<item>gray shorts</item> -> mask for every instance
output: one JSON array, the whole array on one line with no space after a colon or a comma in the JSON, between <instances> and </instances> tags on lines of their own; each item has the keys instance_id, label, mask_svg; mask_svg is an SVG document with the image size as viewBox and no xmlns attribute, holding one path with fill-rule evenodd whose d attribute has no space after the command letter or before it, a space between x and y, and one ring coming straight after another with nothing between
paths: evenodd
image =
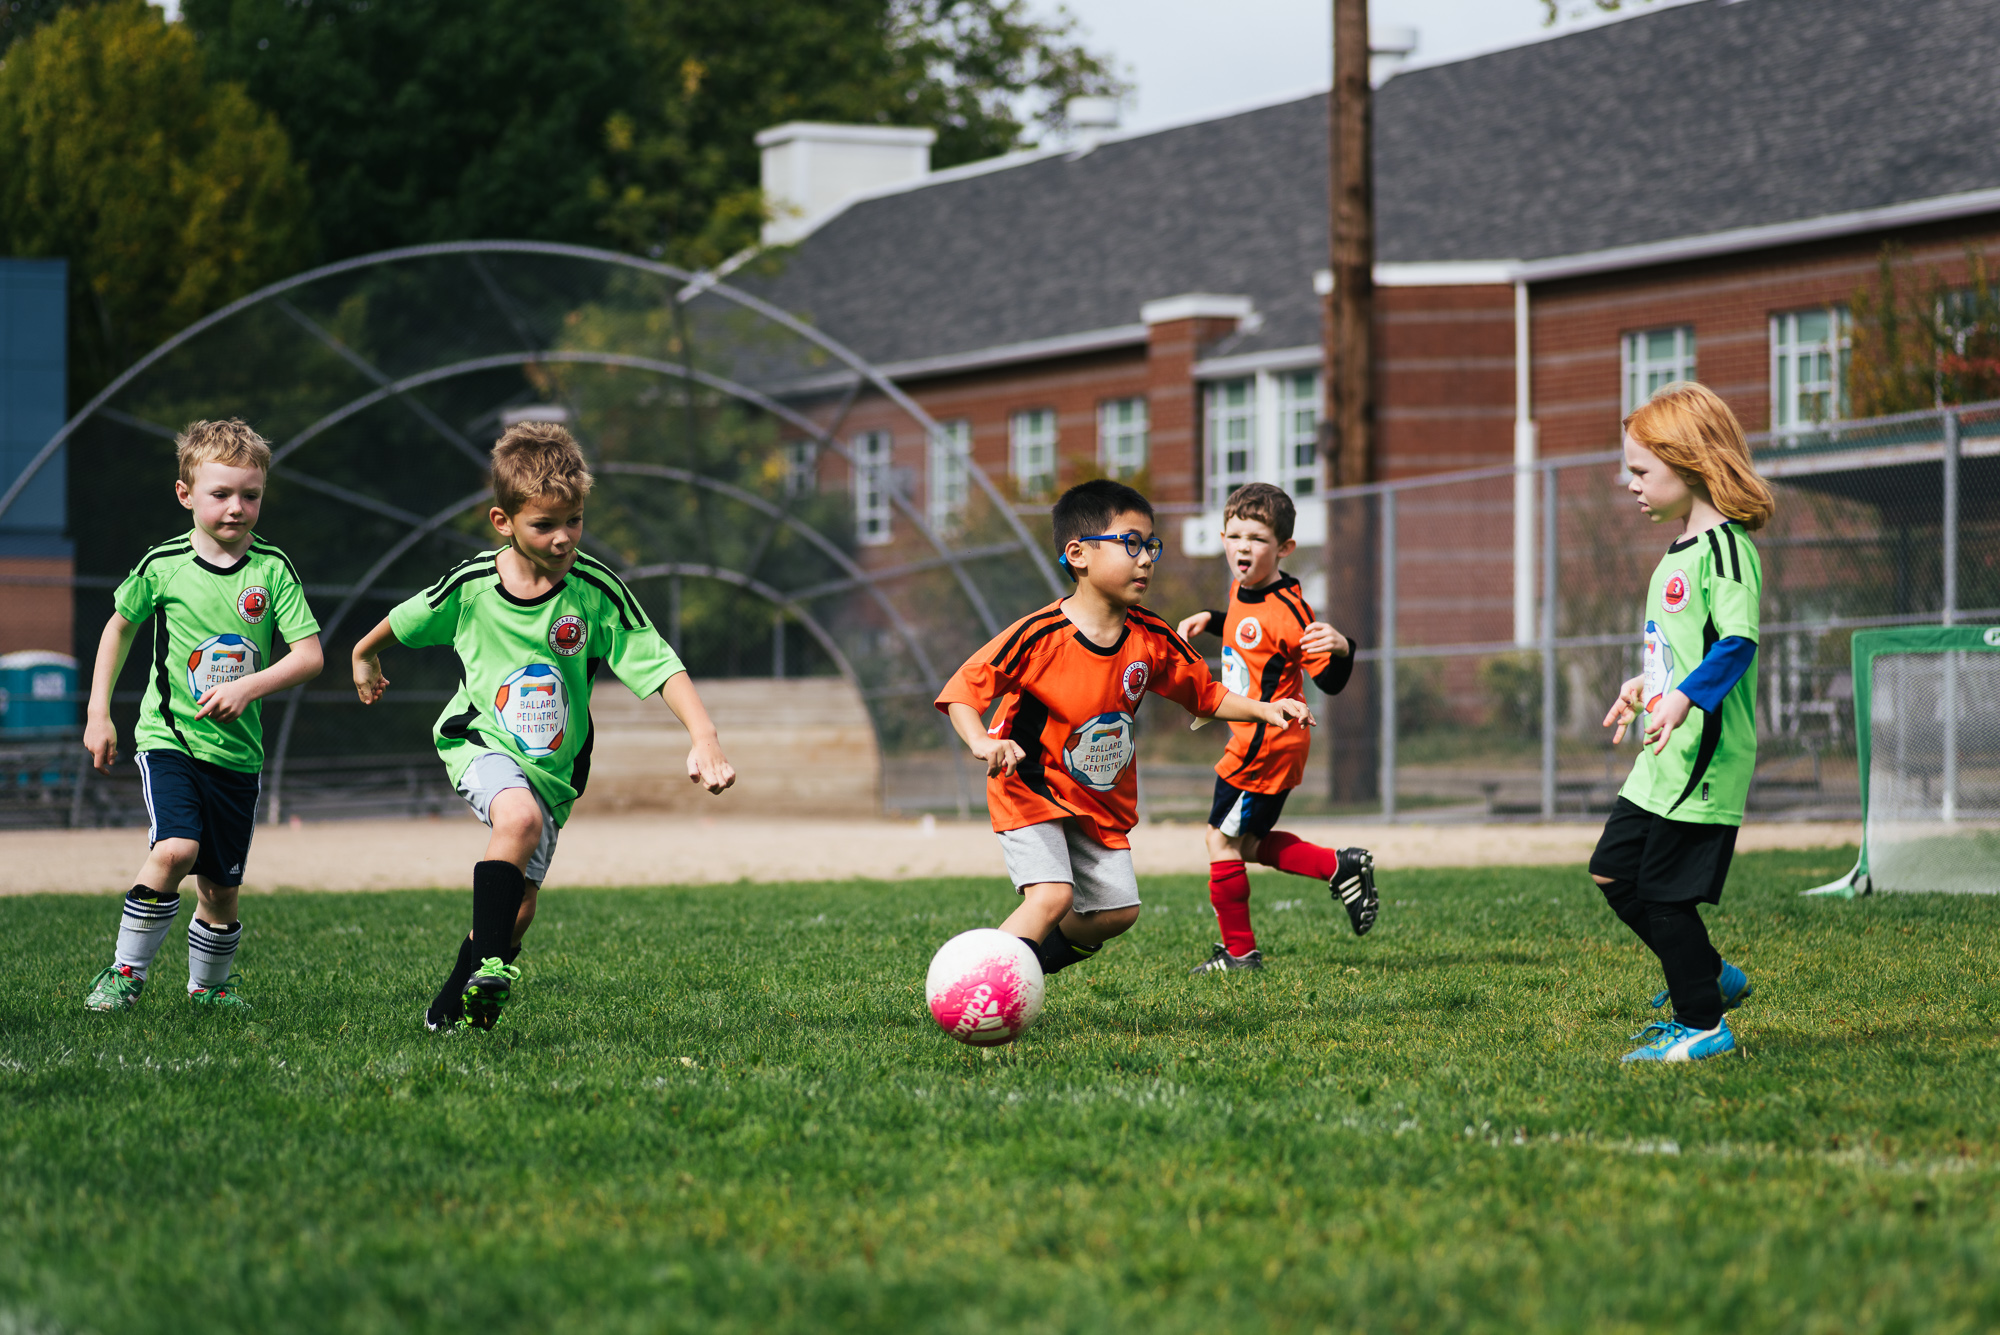
<instances>
[{"instance_id":1,"label":"gray shorts","mask_svg":"<svg viewBox=\"0 0 2000 1335\"><path fill-rule=\"evenodd\" d=\"M525 789L533 795L542 815L542 837L525 866L525 879L539 884L545 880L556 846L559 830L546 803L532 787L518 764L503 754L484 751L472 761L460 779L457 790L479 818L491 827L490 806L495 797L505 789Z\"/></svg>"},{"instance_id":2,"label":"gray shorts","mask_svg":"<svg viewBox=\"0 0 2000 1335\"><path fill-rule=\"evenodd\" d=\"M1035 824L998 834L1009 872L1017 889L1036 883L1069 883L1074 888L1073 910L1081 914L1135 906L1141 904L1130 849L1109 849L1093 840L1074 819Z\"/></svg>"}]
</instances>

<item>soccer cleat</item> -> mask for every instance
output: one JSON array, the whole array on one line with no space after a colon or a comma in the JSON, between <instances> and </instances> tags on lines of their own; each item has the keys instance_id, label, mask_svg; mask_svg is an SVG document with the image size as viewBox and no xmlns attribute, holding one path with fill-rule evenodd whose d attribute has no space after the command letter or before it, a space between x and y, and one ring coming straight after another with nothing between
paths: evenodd
<instances>
[{"instance_id":1,"label":"soccer cleat","mask_svg":"<svg viewBox=\"0 0 2000 1335\"><path fill-rule=\"evenodd\" d=\"M192 1004L246 1011L253 1009L251 1003L239 995L238 989L239 976L232 972L222 984L212 988L189 990L189 999Z\"/></svg>"},{"instance_id":2,"label":"soccer cleat","mask_svg":"<svg viewBox=\"0 0 2000 1335\"><path fill-rule=\"evenodd\" d=\"M1725 1011L1738 1008L1754 995L1754 986L1741 969L1724 961L1718 980L1719 990ZM1670 998L1670 993L1664 989L1652 999L1651 1006L1656 1009L1664 1007Z\"/></svg>"},{"instance_id":3,"label":"soccer cleat","mask_svg":"<svg viewBox=\"0 0 2000 1335\"><path fill-rule=\"evenodd\" d=\"M426 1029L431 1033L448 1032L456 1032L464 1023L462 1015L454 1015L441 1011L434 1004L426 1008L423 1020Z\"/></svg>"},{"instance_id":4,"label":"soccer cleat","mask_svg":"<svg viewBox=\"0 0 2000 1335\"><path fill-rule=\"evenodd\" d=\"M145 980L136 974L131 967L114 964L101 971L95 978L85 1001L86 1009L103 1012L134 1009L145 986Z\"/></svg>"},{"instance_id":5,"label":"soccer cleat","mask_svg":"<svg viewBox=\"0 0 2000 1335\"><path fill-rule=\"evenodd\" d=\"M1209 959L1191 969L1189 974L1194 975L1216 972L1243 970L1261 970L1265 964L1260 949L1254 948L1240 956L1232 955L1224 944L1218 943Z\"/></svg>"},{"instance_id":6,"label":"soccer cleat","mask_svg":"<svg viewBox=\"0 0 2000 1335\"><path fill-rule=\"evenodd\" d=\"M1364 937L1373 926L1379 910L1379 897L1375 886L1373 853L1363 848L1338 849L1338 863L1336 872L1329 882L1331 894L1346 907L1355 935Z\"/></svg>"},{"instance_id":7,"label":"soccer cleat","mask_svg":"<svg viewBox=\"0 0 2000 1335\"><path fill-rule=\"evenodd\" d=\"M521 968L507 964L497 957L487 957L481 964L467 984L463 994L464 1016L460 1022L461 1026L491 1031L510 997L512 983L521 977Z\"/></svg>"},{"instance_id":8,"label":"soccer cleat","mask_svg":"<svg viewBox=\"0 0 2000 1335\"><path fill-rule=\"evenodd\" d=\"M1697 1061L1734 1051L1737 1044L1725 1016L1712 1030L1694 1030L1674 1020L1654 1021L1634 1037L1641 1040L1641 1045L1621 1058L1621 1062L1684 1062Z\"/></svg>"}]
</instances>

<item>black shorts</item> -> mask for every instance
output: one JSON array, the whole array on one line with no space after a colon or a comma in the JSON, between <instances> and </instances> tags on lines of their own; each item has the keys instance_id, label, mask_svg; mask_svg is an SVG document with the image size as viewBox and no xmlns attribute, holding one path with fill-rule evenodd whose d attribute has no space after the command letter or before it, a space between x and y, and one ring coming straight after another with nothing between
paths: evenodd
<instances>
[{"instance_id":1,"label":"black shorts","mask_svg":"<svg viewBox=\"0 0 2000 1335\"><path fill-rule=\"evenodd\" d=\"M1639 900L1664 903L1694 901L1717 904L1731 863L1738 826L1674 821L1651 813L1622 797L1618 797L1588 866L1593 875L1633 883Z\"/></svg>"},{"instance_id":2,"label":"black shorts","mask_svg":"<svg viewBox=\"0 0 2000 1335\"><path fill-rule=\"evenodd\" d=\"M191 839L200 843L193 872L221 886L240 886L252 839L262 774L236 771L171 750L140 751L136 757L149 817L149 846L167 838Z\"/></svg>"},{"instance_id":3,"label":"black shorts","mask_svg":"<svg viewBox=\"0 0 2000 1335\"><path fill-rule=\"evenodd\" d=\"M1240 790L1217 776L1208 824L1229 837L1250 837L1260 839L1269 834L1281 816L1290 790L1274 794L1263 794Z\"/></svg>"}]
</instances>

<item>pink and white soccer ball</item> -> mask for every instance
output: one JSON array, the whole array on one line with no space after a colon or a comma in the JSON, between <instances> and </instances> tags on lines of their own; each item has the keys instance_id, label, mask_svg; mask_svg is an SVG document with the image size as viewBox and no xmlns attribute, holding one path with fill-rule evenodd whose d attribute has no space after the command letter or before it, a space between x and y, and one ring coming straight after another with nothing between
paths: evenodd
<instances>
[{"instance_id":1,"label":"pink and white soccer ball","mask_svg":"<svg viewBox=\"0 0 2000 1335\"><path fill-rule=\"evenodd\" d=\"M926 986L928 1004L935 1020L951 1038L971 1046L994 1046L1011 1042L1034 1023L1043 1005L1045 982L1043 971L1032 949L1020 938L996 929L970 930L949 940L938 950L929 967Z\"/></svg>"}]
</instances>

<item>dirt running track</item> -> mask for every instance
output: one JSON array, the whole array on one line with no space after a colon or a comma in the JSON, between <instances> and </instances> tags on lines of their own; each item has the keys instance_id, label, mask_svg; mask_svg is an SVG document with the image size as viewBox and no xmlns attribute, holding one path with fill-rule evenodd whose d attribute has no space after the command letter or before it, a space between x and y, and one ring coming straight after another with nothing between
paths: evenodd
<instances>
[{"instance_id":1,"label":"dirt running track","mask_svg":"<svg viewBox=\"0 0 2000 1335\"><path fill-rule=\"evenodd\" d=\"M550 887L843 879L852 877L1005 876L999 850L987 826L952 822L713 820L683 817L607 816L575 819L564 831L549 880ZM330 890L351 891L464 886L484 846L486 830L469 816L430 820L336 822L259 829L252 854L247 891ZM1301 821L1287 826L1312 841L1371 847L1380 867L1579 864L1585 862L1598 834L1597 825L1374 825ZM122 892L130 887L146 852L143 830L0 832L0 894ZM1180 824L1143 827L1132 836L1140 874L1206 872L1201 826ZM1837 847L1858 841L1858 823L1746 825L1737 846L1742 850Z\"/></svg>"}]
</instances>

